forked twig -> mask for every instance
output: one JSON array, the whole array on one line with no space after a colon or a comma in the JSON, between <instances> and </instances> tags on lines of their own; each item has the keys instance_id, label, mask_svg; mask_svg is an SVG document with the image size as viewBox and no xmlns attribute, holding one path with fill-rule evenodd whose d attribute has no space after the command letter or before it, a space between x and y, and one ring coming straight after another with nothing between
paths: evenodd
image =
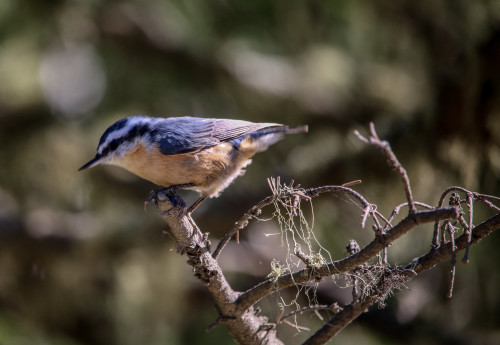
<instances>
[{"instance_id":1,"label":"forked twig","mask_svg":"<svg viewBox=\"0 0 500 345\"><path fill-rule=\"evenodd\" d=\"M393 152L388 142L384 140L380 140L375 130L376 129L372 121L370 124L370 130L371 136L368 138L366 138L360 134L356 129L354 133L360 140L364 142L375 146L382 150L387 157L390 165L398 172L402 180L404 187L409 207L409 214L415 213L416 209L413 198L409 179L408 175L406 171L397 158Z\"/></svg>"},{"instance_id":2,"label":"forked twig","mask_svg":"<svg viewBox=\"0 0 500 345\"><path fill-rule=\"evenodd\" d=\"M390 218L389 216L388 222L392 222L394 219L399 213L402 207L408 206L408 202L405 202L395 207L392 212ZM434 209L434 207L424 203L415 201L414 204L416 206L421 207L421 208L430 210ZM384 229L384 231L387 230L388 226L386 225Z\"/></svg>"},{"instance_id":3,"label":"forked twig","mask_svg":"<svg viewBox=\"0 0 500 345\"><path fill-rule=\"evenodd\" d=\"M442 194L438 202L437 208L441 208L443 204L445 199L449 193L456 192L461 192L467 195L472 194L472 192L471 192L466 189L462 187L454 186L452 186L445 190ZM432 247L436 249L437 248L439 248L439 221L436 221L434 225L434 229L432 243ZM454 201L450 200L450 203ZM459 202L458 205L460 204Z\"/></svg>"}]
</instances>

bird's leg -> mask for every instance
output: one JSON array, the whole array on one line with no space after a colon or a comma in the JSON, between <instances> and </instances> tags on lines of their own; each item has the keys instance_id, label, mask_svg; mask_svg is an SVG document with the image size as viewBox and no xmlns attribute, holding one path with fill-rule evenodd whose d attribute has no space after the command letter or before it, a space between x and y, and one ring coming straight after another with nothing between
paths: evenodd
<instances>
[{"instance_id":1,"label":"bird's leg","mask_svg":"<svg viewBox=\"0 0 500 345\"><path fill-rule=\"evenodd\" d=\"M197 200L189 207L187 211L187 215L190 215L204 200L208 197L206 196L202 196Z\"/></svg>"},{"instance_id":2,"label":"bird's leg","mask_svg":"<svg viewBox=\"0 0 500 345\"><path fill-rule=\"evenodd\" d=\"M196 185L192 183L187 183L189 184L181 184L175 185L158 190L158 192L162 192L168 194L172 193L180 189L184 189L196 186Z\"/></svg>"},{"instance_id":3,"label":"bird's leg","mask_svg":"<svg viewBox=\"0 0 500 345\"><path fill-rule=\"evenodd\" d=\"M178 184L180 185L175 185L159 190L152 190L150 194L146 200L145 199L144 205L145 209L150 202L154 202L157 198L158 193L172 194L176 191L180 189L184 189L196 186L195 184ZM208 197L206 196L202 196L197 200L189 207L186 214L190 216L190 214Z\"/></svg>"},{"instance_id":4,"label":"bird's leg","mask_svg":"<svg viewBox=\"0 0 500 345\"><path fill-rule=\"evenodd\" d=\"M158 190L152 190L147 198L144 203L144 209L150 203L155 201L157 198L158 193L171 194L180 189L184 189L196 186L196 185L191 183L189 184L183 184L175 185Z\"/></svg>"}]
</instances>

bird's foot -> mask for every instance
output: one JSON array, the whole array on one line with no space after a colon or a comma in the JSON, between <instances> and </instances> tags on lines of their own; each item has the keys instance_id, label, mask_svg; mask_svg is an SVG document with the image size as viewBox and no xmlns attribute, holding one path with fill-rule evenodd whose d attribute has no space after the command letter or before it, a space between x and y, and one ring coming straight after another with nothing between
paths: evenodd
<instances>
[{"instance_id":1,"label":"bird's foot","mask_svg":"<svg viewBox=\"0 0 500 345\"><path fill-rule=\"evenodd\" d=\"M176 185L157 190L152 190L149 195L144 202L145 211L148 204L153 203L153 205L158 205L156 204L163 201L160 199L165 199L166 196L174 206L186 207L185 203L175 192L180 189L184 189L189 188L195 186L194 184L179 184L181 185Z\"/></svg>"}]
</instances>

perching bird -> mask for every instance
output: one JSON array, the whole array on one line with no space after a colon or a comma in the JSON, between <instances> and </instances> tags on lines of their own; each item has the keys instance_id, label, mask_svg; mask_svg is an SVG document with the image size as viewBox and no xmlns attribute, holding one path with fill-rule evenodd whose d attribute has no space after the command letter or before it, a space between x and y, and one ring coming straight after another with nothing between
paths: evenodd
<instances>
[{"instance_id":1,"label":"perching bird","mask_svg":"<svg viewBox=\"0 0 500 345\"><path fill-rule=\"evenodd\" d=\"M216 197L237 177L244 173L244 169L250 162L253 155L264 150L281 139L285 134L307 132L307 125L293 127L272 123L254 123L240 120L185 117L157 118L142 116L132 116L117 121L106 130L100 139L96 156L78 170L83 170L101 164L107 164L119 166L142 178L173 191L179 189L188 189L198 191L202 196L188 209L189 214L207 197Z\"/></svg>"}]
</instances>

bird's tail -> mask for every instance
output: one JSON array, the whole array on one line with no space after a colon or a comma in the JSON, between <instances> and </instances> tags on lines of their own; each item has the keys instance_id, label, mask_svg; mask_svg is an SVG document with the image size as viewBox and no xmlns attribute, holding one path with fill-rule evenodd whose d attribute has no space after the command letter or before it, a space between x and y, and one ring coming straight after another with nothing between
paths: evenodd
<instances>
[{"instance_id":1,"label":"bird's tail","mask_svg":"<svg viewBox=\"0 0 500 345\"><path fill-rule=\"evenodd\" d=\"M257 139L264 136L273 135L283 136L283 134L287 134L308 133L308 125L290 126L284 126L280 126L270 127L260 129L250 134L251 139Z\"/></svg>"},{"instance_id":2,"label":"bird's tail","mask_svg":"<svg viewBox=\"0 0 500 345\"><path fill-rule=\"evenodd\" d=\"M307 133L308 131L308 125L300 125L298 126L285 126L284 129L285 129L284 132L288 134Z\"/></svg>"},{"instance_id":3,"label":"bird's tail","mask_svg":"<svg viewBox=\"0 0 500 345\"><path fill-rule=\"evenodd\" d=\"M240 138L243 140L248 139L243 143L244 148L251 152L260 152L265 150L271 145L277 142L283 138L285 134L289 134L304 133L308 131L308 125L302 125L300 126L280 126L264 128L256 131L247 136Z\"/></svg>"}]
</instances>

